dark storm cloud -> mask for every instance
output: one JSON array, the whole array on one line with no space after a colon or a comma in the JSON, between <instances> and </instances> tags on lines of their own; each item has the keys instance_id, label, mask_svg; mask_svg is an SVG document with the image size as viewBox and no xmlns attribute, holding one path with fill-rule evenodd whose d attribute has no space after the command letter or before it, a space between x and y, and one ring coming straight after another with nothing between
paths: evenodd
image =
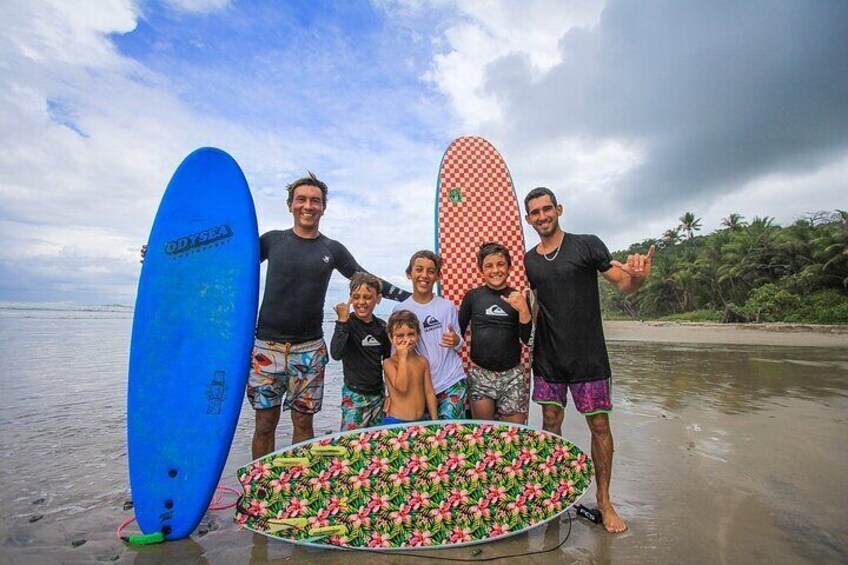
<instances>
[{"instance_id":1,"label":"dark storm cloud","mask_svg":"<svg viewBox=\"0 0 848 565\"><path fill-rule=\"evenodd\" d=\"M580 135L617 138L637 142L646 149L645 161L614 189L619 202L625 205L637 202L662 210L678 209L682 201L718 196L766 173L814 170L848 148L848 1L760 2L635 2L609 1L596 28L572 30L560 40L562 62L540 78L534 78L526 58L511 55L489 66L486 87L500 99L513 138L525 144L542 143L558 137ZM672 194L678 203L668 201Z\"/></svg>"}]
</instances>

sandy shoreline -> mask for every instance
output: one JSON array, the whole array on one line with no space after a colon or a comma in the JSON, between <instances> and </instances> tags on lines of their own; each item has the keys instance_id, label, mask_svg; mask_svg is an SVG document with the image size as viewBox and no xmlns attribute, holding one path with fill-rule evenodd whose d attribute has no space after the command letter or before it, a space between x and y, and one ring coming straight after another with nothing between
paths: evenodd
<instances>
[{"instance_id":1,"label":"sandy shoreline","mask_svg":"<svg viewBox=\"0 0 848 565\"><path fill-rule=\"evenodd\" d=\"M772 346L848 348L848 326L819 326L803 324L732 324L652 321L647 322L629 321L604 321L605 335L608 341L633 341L698 344L759 345Z\"/></svg>"}]
</instances>

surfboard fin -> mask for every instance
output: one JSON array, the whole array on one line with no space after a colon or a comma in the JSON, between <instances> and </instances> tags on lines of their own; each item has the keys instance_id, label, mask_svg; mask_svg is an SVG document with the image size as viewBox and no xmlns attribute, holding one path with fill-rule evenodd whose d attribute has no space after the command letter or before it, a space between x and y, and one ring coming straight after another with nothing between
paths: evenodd
<instances>
[{"instance_id":1,"label":"surfboard fin","mask_svg":"<svg viewBox=\"0 0 848 565\"><path fill-rule=\"evenodd\" d=\"M321 536L319 537L338 535L344 535L348 533L348 528L344 525L333 525L329 526L324 526L320 527L312 528L307 533L312 536Z\"/></svg>"},{"instance_id":2,"label":"surfboard fin","mask_svg":"<svg viewBox=\"0 0 848 565\"><path fill-rule=\"evenodd\" d=\"M315 456L338 456L342 457L347 455L348 451L345 447L341 446L332 446L312 445L310 449L310 453Z\"/></svg>"},{"instance_id":3,"label":"surfboard fin","mask_svg":"<svg viewBox=\"0 0 848 565\"><path fill-rule=\"evenodd\" d=\"M272 466L277 467L289 467L304 466L304 467L309 465L309 459L304 457L290 457L286 458L282 457L277 457L271 461Z\"/></svg>"},{"instance_id":4,"label":"surfboard fin","mask_svg":"<svg viewBox=\"0 0 848 565\"><path fill-rule=\"evenodd\" d=\"M268 520L269 527L267 528L268 533L275 533L288 528L303 529L307 527L309 521L305 518L287 518L283 519L274 519Z\"/></svg>"}]
</instances>

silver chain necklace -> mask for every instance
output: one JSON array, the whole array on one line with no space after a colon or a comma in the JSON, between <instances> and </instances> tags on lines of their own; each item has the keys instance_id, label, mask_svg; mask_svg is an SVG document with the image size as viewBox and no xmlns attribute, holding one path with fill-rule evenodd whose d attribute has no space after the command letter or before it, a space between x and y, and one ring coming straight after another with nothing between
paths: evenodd
<instances>
[{"instance_id":1,"label":"silver chain necklace","mask_svg":"<svg viewBox=\"0 0 848 565\"><path fill-rule=\"evenodd\" d=\"M553 256L549 258L547 253L543 253L543 257L546 261L550 262L554 261L557 257L560 251L562 244L564 240L565 235L563 232L563 235L555 251Z\"/></svg>"}]
</instances>

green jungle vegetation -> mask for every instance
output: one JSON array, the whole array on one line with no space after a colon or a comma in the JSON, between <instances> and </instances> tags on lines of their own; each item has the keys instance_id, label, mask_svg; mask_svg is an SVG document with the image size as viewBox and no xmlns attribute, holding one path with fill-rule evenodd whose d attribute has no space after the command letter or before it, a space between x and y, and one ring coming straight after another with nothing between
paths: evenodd
<instances>
[{"instance_id":1,"label":"green jungle vegetation","mask_svg":"<svg viewBox=\"0 0 848 565\"><path fill-rule=\"evenodd\" d=\"M628 254L646 253L651 245L656 245L652 273L640 290L629 296L618 294L610 284L601 281L601 300L605 319L654 319L737 323L752 322L775 322L821 324L848 324L848 211L809 213L785 228L769 217L755 217L748 223L741 214L733 213L722 220L720 229L707 235L695 235L701 228L701 220L689 211L680 217L680 225L666 231L660 239L647 239L612 255L624 263Z\"/></svg>"}]
</instances>

